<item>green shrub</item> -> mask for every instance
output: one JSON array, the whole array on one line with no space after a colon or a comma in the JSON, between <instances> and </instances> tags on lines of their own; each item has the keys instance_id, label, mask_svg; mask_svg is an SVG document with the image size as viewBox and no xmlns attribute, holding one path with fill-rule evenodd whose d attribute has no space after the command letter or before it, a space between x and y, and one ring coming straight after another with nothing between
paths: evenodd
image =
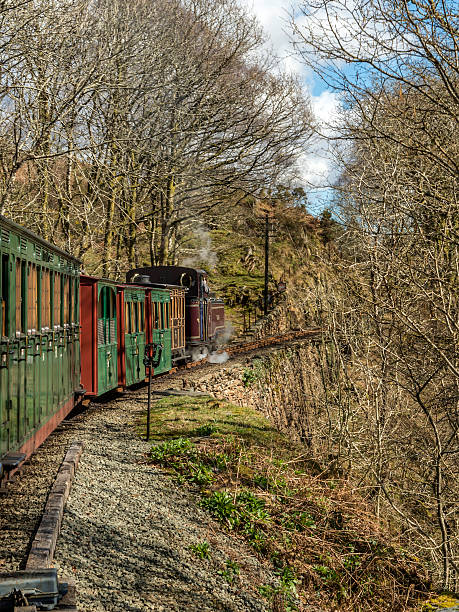
<instances>
[{"instance_id":1,"label":"green shrub","mask_svg":"<svg viewBox=\"0 0 459 612\"><path fill-rule=\"evenodd\" d=\"M235 578L239 575L240 571L239 565L235 562L229 559L225 561L226 570L219 570L218 573L230 584L232 584Z\"/></svg>"}]
</instances>

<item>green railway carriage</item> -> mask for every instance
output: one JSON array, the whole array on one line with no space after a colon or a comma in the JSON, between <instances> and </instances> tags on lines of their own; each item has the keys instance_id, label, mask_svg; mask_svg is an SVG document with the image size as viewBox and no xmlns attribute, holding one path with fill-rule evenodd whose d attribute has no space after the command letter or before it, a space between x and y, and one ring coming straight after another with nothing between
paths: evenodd
<instances>
[{"instance_id":1,"label":"green railway carriage","mask_svg":"<svg viewBox=\"0 0 459 612\"><path fill-rule=\"evenodd\" d=\"M155 375L169 371L172 366L171 327L171 293L169 289L155 288L150 289L150 314L149 318L151 327L151 332L150 337L152 343L162 345L162 349L161 358L158 366L154 368Z\"/></svg>"},{"instance_id":2,"label":"green railway carriage","mask_svg":"<svg viewBox=\"0 0 459 612\"><path fill-rule=\"evenodd\" d=\"M28 456L50 433L74 406L76 393L80 385L79 277L80 261L48 243L22 227L0 216L0 459L0 465L9 470L19 462L19 455Z\"/></svg>"},{"instance_id":3,"label":"green railway carriage","mask_svg":"<svg viewBox=\"0 0 459 612\"><path fill-rule=\"evenodd\" d=\"M122 389L146 380L146 372L144 361L145 350L147 339L147 310L146 305L147 294L145 288L120 285L118 289L118 322L119 338L118 361L118 381Z\"/></svg>"}]
</instances>

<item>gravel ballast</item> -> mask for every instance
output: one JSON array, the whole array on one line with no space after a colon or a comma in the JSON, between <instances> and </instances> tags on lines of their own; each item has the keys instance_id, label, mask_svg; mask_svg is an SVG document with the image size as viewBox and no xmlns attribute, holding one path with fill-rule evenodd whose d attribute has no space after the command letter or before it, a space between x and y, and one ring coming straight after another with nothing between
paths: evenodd
<instances>
[{"instance_id":1,"label":"gravel ballast","mask_svg":"<svg viewBox=\"0 0 459 612\"><path fill-rule=\"evenodd\" d=\"M55 564L60 574L75 577L79 610L104 611L139 611L148 610L169 611L266 610L265 605L254 585L273 581L251 550L241 541L229 535L202 510L197 505L198 497L172 480L170 475L148 464L144 458L150 446L136 432L135 423L146 406L146 389L140 389L101 407L90 409L86 417L75 422L65 434L84 441L85 447L67 505L55 555ZM230 586L218 572L224 571L227 558L240 565L240 574ZM198 559L189 548L204 541L209 542L211 559Z\"/></svg>"}]
</instances>

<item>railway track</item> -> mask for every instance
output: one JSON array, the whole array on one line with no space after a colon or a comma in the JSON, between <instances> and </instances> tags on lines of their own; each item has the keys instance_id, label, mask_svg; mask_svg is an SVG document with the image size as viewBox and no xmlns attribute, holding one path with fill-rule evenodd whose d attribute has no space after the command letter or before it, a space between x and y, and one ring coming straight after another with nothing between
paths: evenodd
<instances>
[{"instance_id":1,"label":"railway track","mask_svg":"<svg viewBox=\"0 0 459 612\"><path fill-rule=\"evenodd\" d=\"M315 327L304 330L296 330L283 334L270 336L257 340L232 344L216 352L221 353L225 352L230 356L239 355L264 348L282 345L291 342L318 336L323 332L323 328ZM204 357L203 359L178 366L172 369L168 374L173 374L176 372L198 367L203 366L210 363L208 357Z\"/></svg>"},{"instance_id":2,"label":"railway track","mask_svg":"<svg viewBox=\"0 0 459 612\"><path fill-rule=\"evenodd\" d=\"M234 345L232 345L226 349L230 355L239 354L261 348L283 344L287 342L294 341L316 336L323 332L322 328L316 327L305 330L297 330L288 332L288 333L275 336L270 336L254 341L241 343Z\"/></svg>"}]
</instances>

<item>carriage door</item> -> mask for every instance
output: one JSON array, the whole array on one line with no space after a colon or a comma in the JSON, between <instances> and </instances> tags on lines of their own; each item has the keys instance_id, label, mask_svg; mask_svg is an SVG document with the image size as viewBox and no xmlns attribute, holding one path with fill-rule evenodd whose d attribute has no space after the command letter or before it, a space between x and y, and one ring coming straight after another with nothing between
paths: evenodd
<instances>
[{"instance_id":1,"label":"carriage door","mask_svg":"<svg viewBox=\"0 0 459 612\"><path fill-rule=\"evenodd\" d=\"M11 348L9 335L10 331L10 288L11 284L9 270L9 256L0 252L1 259L0 268L0 330L1 334L0 339L0 456L5 453L10 449L10 434L12 414L12 403L10 395L9 375L9 371L11 367Z\"/></svg>"},{"instance_id":2,"label":"carriage door","mask_svg":"<svg viewBox=\"0 0 459 612\"><path fill-rule=\"evenodd\" d=\"M114 287L107 285L98 285L98 319L97 324L98 346L98 396L117 387L117 350L116 327L116 293Z\"/></svg>"},{"instance_id":3,"label":"carriage door","mask_svg":"<svg viewBox=\"0 0 459 612\"><path fill-rule=\"evenodd\" d=\"M125 352L126 374L126 386L132 385L145 379L145 367L143 363L143 359L145 351L145 293L141 292L130 291L125 289Z\"/></svg>"},{"instance_id":4,"label":"carriage door","mask_svg":"<svg viewBox=\"0 0 459 612\"><path fill-rule=\"evenodd\" d=\"M208 303L207 299L203 298L200 301L200 308L201 330L201 340L205 343L208 339L208 335L209 323L208 319L209 315Z\"/></svg>"},{"instance_id":5,"label":"carriage door","mask_svg":"<svg viewBox=\"0 0 459 612\"><path fill-rule=\"evenodd\" d=\"M154 370L155 374L159 374L170 370L172 366L171 363L171 341L170 318L170 296L169 292L152 291L151 295L152 305L152 339L153 343L162 345L163 349L161 359L159 365Z\"/></svg>"}]
</instances>

